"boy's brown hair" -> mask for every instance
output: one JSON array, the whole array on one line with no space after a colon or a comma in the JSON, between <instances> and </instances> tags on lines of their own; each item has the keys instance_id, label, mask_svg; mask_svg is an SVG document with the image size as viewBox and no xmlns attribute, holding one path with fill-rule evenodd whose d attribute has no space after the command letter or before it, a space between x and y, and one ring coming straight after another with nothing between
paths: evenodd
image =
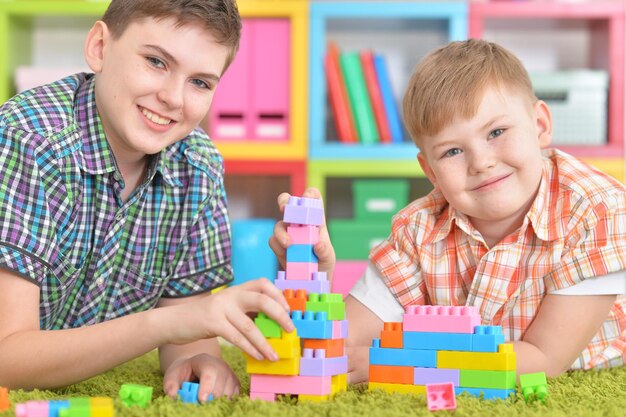
<instances>
[{"instance_id":1,"label":"boy's brown hair","mask_svg":"<svg viewBox=\"0 0 626 417\"><path fill-rule=\"evenodd\" d=\"M520 60L512 53L497 44L477 39L452 42L428 54L416 67L411 77L403 99L403 116L405 125L414 142L419 145L421 138L437 134L456 118L468 119L474 116L486 89L492 86L511 92L515 92L527 97L531 106L537 100L533 92L532 85L527 72Z\"/></svg>"},{"instance_id":2,"label":"boy's brown hair","mask_svg":"<svg viewBox=\"0 0 626 417\"><path fill-rule=\"evenodd\" d=\"M119 38L133 21L146 18L164 19L171 17L177 20L178 25L182 26L191 23L198 23L206 28L216 39L219 44L226 46L229 50L224 70L228 67L234 58L238 49L241 33L241 18L235 0L112 0L102 19L115 39Z\"/></svg>"}]
</instances>

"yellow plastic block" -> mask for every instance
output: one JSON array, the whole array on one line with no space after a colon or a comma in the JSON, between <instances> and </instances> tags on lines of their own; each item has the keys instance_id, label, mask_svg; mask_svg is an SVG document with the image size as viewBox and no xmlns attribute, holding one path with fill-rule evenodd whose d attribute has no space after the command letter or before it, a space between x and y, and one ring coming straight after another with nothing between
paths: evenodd
<instances>
[{"instance_id":1,"label":"yellow plastic block","mask_svg":"<svg viewBox=\"0 0 626 417\"><path fill-rule=\"evenodd\" d=\"M270 345L278 355L280 359L286 359L293 358L301 356L300 349L300 339L297 335L297 331L295 329L292 333L288 333L281 329L281 338L268 338L267 340Z\"/></svg>"},{"instance_id":2,"label":"yellow plastic block","mask_svg":"<svg viewBox=\"0 0 626 417\"><path fill-rule=\"evenodd\" d=\"M368 387L369 390L381 389L390 393L407 393L412 394L425 395L426 390L424 385L395 384L389 383L369 382Z\"/></svg>"},{"instance_id":3,"label":"yellow plastic block","mask_svg":"<svg viewBox=\"0 0 626 417\"><path fill-rule=\"evenodd\" d=\"M516 354L513 350L513 344L499 344L497 353L489 352L442 351L437 351L437 368L472 370L494 370L507 371L516 370Z\"/></svg>"},{"instance_id":4,"label":"yellow plastic block","mask_svg":"<svg viewBox=\"0 0 626 417\"><path fill-rule=\"evenodd\" d=\"M91 397L90 400L90 417L114 417L114 407L112 398L102 397Z\"/></svg>"},{"instance_id":5,"label":"yellow plastic block","mask_svg":"<svg viewBox=\"0 0 626 417\"><path fill-rule=\"evenodd\" d=\"M331 395L335 394L338 392L342 392L347 390L347 374L340 374L333 376L331 379Z\"/></svg>"},{"instance_id":6,"label":"yellow plastic block","mask_svg":"<svg viewBox=\"0 0 626 417\"><path fill-rule=\"evenodd\" d=\"M278 361L274 362L267 360L258 360L249 356L250 355L245 354L246 360L247 361L246 372L249 374L283 375L298 375L300 366L300 356L294 357L295 358L279 359Z\"/></svg>"},{"instance_id":7,"label":"yellow plastic block","mask_svg":"<svg viewBox=\"0 0 626 417\"><path fill-rule=\"evenodd\" d=\"M298 401L301 402L321 402L326 401L330 399L331 395L309 395L301 394L299 395L298 396Z\"/></svg>"}]
</instances>

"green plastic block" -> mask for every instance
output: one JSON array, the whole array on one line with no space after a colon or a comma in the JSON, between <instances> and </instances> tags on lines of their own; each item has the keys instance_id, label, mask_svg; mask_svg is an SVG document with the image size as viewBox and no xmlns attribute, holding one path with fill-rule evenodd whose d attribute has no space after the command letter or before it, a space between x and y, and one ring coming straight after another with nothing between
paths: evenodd
<instances>
[{"instance_id":1,"label":"green plastic block","mask_svg":"<svg viewBox=\"0 0 626 417\"><path fill-rule=\"evenodd\" d=\"M148 386L145 386L137 384L123 384L120 389L119 396L125 406L132 406L137 405L145 409L151 401L153 388Z\"/></svg>"},{"instance_id":2,"label":"green plastic block","mask_svg":"<svg viewBox=\"0 0 626 417\"><path fill-rule=\"evenodd\" d=\"M269 338L281 338L281 328L279 324L275 321L263 313L259 313L255 319L255 324L260 330L264 337Z\"/></svg>"},{"instance_id":3,"label":"green plastic block","mask_svg":"<svg viewBox=\"0 0 626 417\"><path fill-rule=\"evenodd\" d=\"M472 388L501 389L515 389L516 383L516 371L510 371L478 370L466 370L460 369L460 375L459 386L463 387Z\"/></svg>"},{"instance_id":4,"label":"green plastic block","mask_svg":"<svg viewBox=\"0 0 626 417\"><path fill-rule=\"evenodd\" d=\"M68 400L69 406L68 408L63 408L59 409L58 414L59 417L90 417L91 413L91 403L89 398L80 397L78 398L71 398Z\"/></svg>"},{"instance_id":5,"label":"green plastic block","mask_svg":"<svg viewBox=\"0 0 626 417\"><path fill-rule=\"evenodd\" d=\"M311 293L306 304L306 311L319 312L327 312L327 320L345 320L345 304L343 301L342 294L329 293L323 294Z\"/></svg>"},{"instance_id":6,"label":"green plastic block","mask_svg":"<svg viewBox=\"0 0 626 417\"><path fill-rule=\"evenodd\" d=\"M391 222L379 222L367 221L367 222L351 220L335 219L328 222L330 237L338 260L367 260L370 250L379 243L387 238L391 231Z\"/></svg>"},{"instance_id":7,"label":"green plastic block","mask_svg":"<svg viewBox=\"0 0 626 417\"><path fill-rule=\"evenodd\" d=\"M393 216L401 209L407 205L409 192L409 181L400 179L381 180L357 180L353 181L352 186L354 201L354 216L356 220L363 221L384 221L389 222Z\"/></svg>"},{"instance_id":8,"label":"green plastic block","mask_svg":"<svg viewBox=\"0 0 626 417\"><path fill-rule=\"evenodd\" d=\"M526 401L533 399L533 397L544 402L548 395L547 388L547 380L544 372L537 372L539 373L526 374L520 375L520 389Z\"/></svg>"}]
</instances>

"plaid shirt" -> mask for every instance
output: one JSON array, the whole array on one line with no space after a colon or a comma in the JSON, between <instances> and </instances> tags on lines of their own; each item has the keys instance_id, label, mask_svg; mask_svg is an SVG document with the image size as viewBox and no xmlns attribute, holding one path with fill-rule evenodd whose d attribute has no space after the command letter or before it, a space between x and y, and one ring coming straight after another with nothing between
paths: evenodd
<instances>
[{"instance_id":1,"label":"plaid shirt","mask_svg":"<svg viewBox=\"0 0 626 417\"><path fill-rule=\"evenodd\" d=\"M40 288L40 324L42 329L62 329L92 324L154 307L160 297L182 297L204 292L232 280L230 234L223 181L223 159L203 132L196 131L151 158L146 179L125 203L121 199L123 180L105 136L95 103L94 77L86 74L77 74L55 83L22 93L0 107L0 268L5 268L37 284Z\"/></svg>"},{"instance_id":2,"label":"plaid shirt","mask_svg":"<svg viewBox=\"0 0 626 417\"><path fill-rule=\"evenodd\" d=\"M541 183L538 193L520 229L490 249L465 215L452 208L437 189L406 207L394 217L391 236L372 251L369 257L400 304L479 306L483 323L487 325L502 325L508 340L521 340L537 313L542 299L549 292L574 285L586 279L626 269L626 193L623 185L574 158L558 151L548 150L546 155ZM626 297L620 296L600 329L571 368L583 368L624 365L626 348Z\"/></svg>"}]
</instances>

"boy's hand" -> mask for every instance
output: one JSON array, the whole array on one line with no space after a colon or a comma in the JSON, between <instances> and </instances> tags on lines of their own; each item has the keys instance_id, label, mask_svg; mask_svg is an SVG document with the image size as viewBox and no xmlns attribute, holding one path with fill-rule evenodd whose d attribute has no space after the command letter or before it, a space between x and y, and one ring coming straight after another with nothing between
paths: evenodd
<instances>
[{"instance_id":1,"label":"boy's hand","mask_svg":"<svg viewBox=\"0 0 626 417\"><path fill-rule=\"evenodd\" d=\"M332 282L332 274L336 259L334 249L330 241L328 231L325 222L320 227L320 234L318 243L314 247L314 251L318 259L318 266L319 270L327 273L328 280ZM269 245L276 255L279 261L280 266L284 271L286 264L286 250L290 245L289 236L287 232L287 225L281 219L275 226L274 233L269 241ZM321 193L315 188L308 188L301 197L321 199ZM284 208L291 196L287 193L283 193L278 196L278 203L281 213L284 212Z\"/></svg>"},{"instance_id":2,"label":"boy's hand","mask_svg":"<svg viewBox=\"0 0 626 417\"><path fill-rule=\"evenodd\" d=\"M235 395L239 394L240 384L238 379L227 363L220 359L207 354L199 354L189 358L181 358L175 361L169 366L164 375L163 384L164 393L174 399L177 398L178 391L181 387L183 382L198 380L200 385L198 393L199 401L203 403L207 401L209 394L213 394L214 398L225 396L231 397Z\"/></svg>"},{"instance_id":3,"label":"boy's hand","mask_svg":"<svg viewBox=\"0 0 626 417\"><path fill-rule=\"evenodd\" d=\"M369 377L369 347L365 346L346 347L348 359L348 384L354 384L368 381Z\"/></svg>"}]
</instances>

